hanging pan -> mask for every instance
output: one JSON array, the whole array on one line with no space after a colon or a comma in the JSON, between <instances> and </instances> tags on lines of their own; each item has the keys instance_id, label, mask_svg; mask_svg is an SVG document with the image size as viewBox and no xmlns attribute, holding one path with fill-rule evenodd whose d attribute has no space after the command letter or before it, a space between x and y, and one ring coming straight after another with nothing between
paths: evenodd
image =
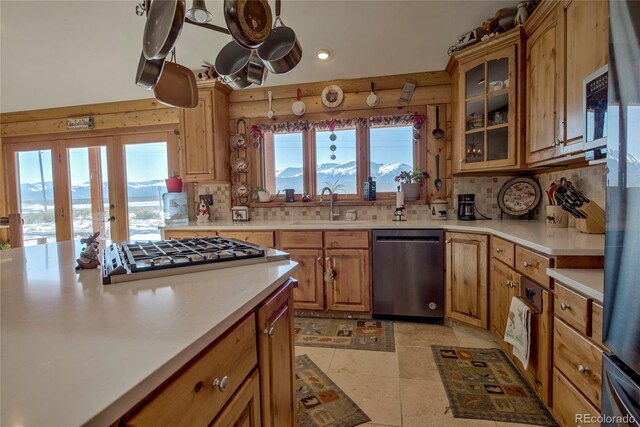
<instances>
[{"instance_id":1,"label":"hanging pan","mask_svg":"<svg viewBox=\"0 0 640 427\"><path fill-rule=\"evenodd\" d=\"M158 82L154 88L154 94L157 100L166 105L181 108L195 108L198 104L197 82L194 73L188 68L174 62L165 62L163 71ZM175 51L172 55L172 60L175 61Z\"/></svg>"},{"instance_id":2,"label":"hanging pan","mask_svg":"<svg viewBox=\"0 0 640 427\"><path fill-rule=\"evenodd\" d=\"M155 87L163 70L165 61L164 59L159 59L149 60L145 58L143 53L141 53L136 76L136 85L149 90Z\"/></svg>"},{"instance_id":3,"label":"hanging pan","mask_svg":"<svg viewBox=\"0 0 640 427\"><path fill-rule=\"evenodd\" d=\"M234 89L241 89L250 86L251 82L248 79L248 75L249 65L251 58L252 51L241 46L235 41L231 41L221 49L216 58L215 65L215 69L223 82Z\"/></svg>"},{"instance_id":4,"label":"hanging pan","mask_svg":"<svg viewBox=\"0 0 640 427\"><path fill-rule=\"evenodd\" d=\"M265 40L269 36L272 23L272 16L270 7L267 0L224 0L224 15L226 23L230 33L235 41L246 49L257 49Z\"/></svg>"},{"instance_id":5,"label":"hanging pan","mask_svg":"<svg viewBox=\"0 0 640 427\"><path fill-rule=\"evenodd\" d=\"M152 2L149 9L144 31L143 44L143 50L144 56L148 59L164 59L173 49L180 34L184 22L186 6L186 0L158 0Z\"/></svg>"},{"instance_id":6,"label":"hanging pan","mask_svg":"<svg viewBox=\"0 0 640 427\"><path fill-rule=\"evenodd\" d=\"M276 16L273 28L268 37L258 49L258 55L270 72L277 74L285 73L291 70L300 62L302 55L302 49L294 31L290 28L285 26L280 17L280 0L276 0ZM279 22L281 26L276 26Z\"/></svg>"}]
</instances>

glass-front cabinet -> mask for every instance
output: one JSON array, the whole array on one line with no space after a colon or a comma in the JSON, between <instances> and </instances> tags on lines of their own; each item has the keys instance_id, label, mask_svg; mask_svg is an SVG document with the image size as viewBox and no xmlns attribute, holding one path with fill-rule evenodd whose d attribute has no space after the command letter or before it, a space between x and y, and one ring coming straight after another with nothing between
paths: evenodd
<instances>
[{"instance_id":1,"label":"glass-front cabinet","mask_svg":"<svg viewBox=\"0 0 640 427\"><path fill-rule=\"evenodd\" d=\"M490 40L464 50L451 61L457 61L452 77L453 97L452 103L453 109L454 131L453 140L456 165L454 172L515 169L519 166L522 123L518 106L519 93L518 68L521 47L519 28L500 36L498 40Z\"/></svg>"}]
</instances>

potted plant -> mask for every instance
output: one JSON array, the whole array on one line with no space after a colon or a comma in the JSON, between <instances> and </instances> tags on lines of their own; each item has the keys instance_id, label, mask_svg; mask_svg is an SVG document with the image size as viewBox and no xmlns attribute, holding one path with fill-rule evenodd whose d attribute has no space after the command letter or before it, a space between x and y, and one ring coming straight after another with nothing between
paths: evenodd
<instances>
[{"instance_id":1,"label":"potted plant","mask_svg":"<svg viewBox=\"0 0 640 427\"><path fill-rule=\"evenodd\" d=\"M402 191L404 192L404 199L409 201L418 199L420 195L420 187L426 182L427 174L420 169L419 167L411 171L401 171L400 174L395 177L395 182L400 182Z\"/></svg>"},{"instance_id":2,"label":"potted plant","mask_svg":"<svg viewBox=\"0 0 640 427\"><path fill-rule=\"evenodd\" d=\"M332 198L334 202L336 201L338 196L337 192L340 191L346 194L345 186L344 185L340 183L340 179L338 178L334 183L329 182L329 181L325 182L325 186L329 188L331 190L332 194Z\"/></svg>"},{"instance_id":3,"label":"potted plant","mask_svg":"<svg viewBox=\"0 0 640 427\"><path fill-rule=\"evenodd\" d=\"M182 180L177 172L174 172L173 176L172 177L165 180L168 193L169 192L182 192Z\"/></svg>"},{"instance_id":4,"label":"potted plant","mask_svg":"<svg viewBox=\"0 0 640 427\"><path fill-rule=\"evenodd\" d=\"M258 186L254 188L254 193L258 198L260 202L269 202L271 199L271 193L267 190L260 186Z\"/></svg>"}]
</instances>

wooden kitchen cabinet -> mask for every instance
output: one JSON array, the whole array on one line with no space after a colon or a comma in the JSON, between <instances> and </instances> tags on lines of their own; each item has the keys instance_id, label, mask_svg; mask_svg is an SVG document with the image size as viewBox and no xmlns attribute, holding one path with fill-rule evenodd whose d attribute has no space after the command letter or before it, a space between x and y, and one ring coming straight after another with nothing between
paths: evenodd
<instances>
[{"instance_id":1,"label":"wooden kitchen cabinet","mask_svg":"<svg viewBox=\"0 0 640 427\"><path fill-rule=\"evenodd\" d=\"M179 145L181 170L180 174L184 181L194 181L198 182L207 181L229 181L229 117L228 113L229 103L228 95L229 91L220 84L216 84L200 87L198 91L198 105L194 108L182 109L180 113L180 141Z\"/></svg>"},{"instance_id":2,"label":"wooden kitchen cabinet","mask_svg":"<svg viewBox=\"0 0 640 427\"><path fill-rule=\"evenodd\" d=\"M293 320L293 298L292 287L289 283L271 296L257 311L259 362L262 414L262 427L293 427L295 422L296 397L295 390L295 368Z\"/></svg>"},{"instance_id":3,"label":"wooden kitchen cabinet","mask_svg":"<svg viewBox=\"0 0 640 427\"><path fill-rule=\"evenodd\" d=\"M298 287L294 289L294 302L295 308L305 310L323 310L325 306L324 301L324 290L323 281L324 261L322 249L287 249L291 259L299 264L295 276L298 281Z\"/></svg>"},{"instance_id":4,"label":"wooden kitchen cabinet","mask_svg":"<svg viewBox=\"0 0 640 427\"><path fill-rule=\"evenodd\" d=\"M520 275L514 270L497 259L492 259L491 264L490 305L490 330L498 339L503 348L510 354L512 346L504 341L504 335L507 324L510 307L512 298L519 295Z\"/></svg>"},{"instance_id":5,"label":"wooden kitchen cabinet","mask_svg":"<svg viewBox=\"0 0 640 427\"><path fill-rule=\"evenodd\" d=\"M608 1L553 0L543 2L526 23L525 30L528 34L526 67L527 81L527 164L539 165L579 159L583 140L583 79L608 63Z\"/></svg>"},{"instance_id":6,"label":"wooden kitchen cabinet","mask_svg":"<svg viewBox=\"0 0 640 427\"><path fill-rule=\"evenodd\" d=\"M446 237L446 289L445 298L446 316L471 325L488 329L488 236L479 234L447 232Z\"/></svg>"},{"instance_id":7,"label":"wooden kitchen cabinet","mask_svg":"<svg viewBox=\"0 0 640 427\"><path fill-rule=\"evenodd\" d=\"M269 248L275 247L274 239L274 235L273 231L254 231L232 230L221 230L217 232L218 236L234 239L248 242L257 245Z\"/></svg>"},{"instance_id":8,"label":"wooden kitchen cabinet","mask_svg":"<svg viewBox=\"0 0 640 427\"><path fill-rule=\"evenodd\" d=\"M325 281L327 309L333 311L364 312L370 312L371 308L370 279L370 268L369 251L360 249L327 249L325 253L325 276L330 268L333 273L332 281Z\"/></svg>"},{"instance_id":9,"label":"wooden kitchen cabinet","mask_svg":"<svg viewBox=\"0 0 640 427\"><path fill-rule=\"evenodd\" d=\"M519 27L488 41L481 42L454 55L450 60L446 70L452 74L453 120L453 161L454 172L464 172L515 169L522 165L523 111L521 64L523 60L524 33Z\"/></svg>"},{"instance_id":10,"label":"wooden kitchen cabinet","mask_svg":"<svg viewBox=\"0 0 640 427\"><path fill-rule=\"evenodd\" d=\"M211 427L261 427L261 423L260 388L258 371L255 371L243 384L227 405L211 425Z\"/></svg>"}]
</instances>

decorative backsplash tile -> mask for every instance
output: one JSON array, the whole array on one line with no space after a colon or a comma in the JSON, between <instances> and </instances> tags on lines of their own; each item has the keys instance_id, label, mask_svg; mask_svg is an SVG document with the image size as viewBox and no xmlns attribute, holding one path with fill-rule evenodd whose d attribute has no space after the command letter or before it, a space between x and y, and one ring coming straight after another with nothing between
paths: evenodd
<instances>
[{"instance_id":1,"label":"decorative backsplash tile","mask_svg":"<svg viewBox=\"0 0 640 427\"><path fill-rule=\"evenodd\" d=\"M197 186L196 192L198 196L202 194L212 194L214 201L214 220L220 221L229 220L231 217L230 209L231 211L231 194L230 185L217 183L210 184L199 183Z\"/></svg>"}]
</instances>

